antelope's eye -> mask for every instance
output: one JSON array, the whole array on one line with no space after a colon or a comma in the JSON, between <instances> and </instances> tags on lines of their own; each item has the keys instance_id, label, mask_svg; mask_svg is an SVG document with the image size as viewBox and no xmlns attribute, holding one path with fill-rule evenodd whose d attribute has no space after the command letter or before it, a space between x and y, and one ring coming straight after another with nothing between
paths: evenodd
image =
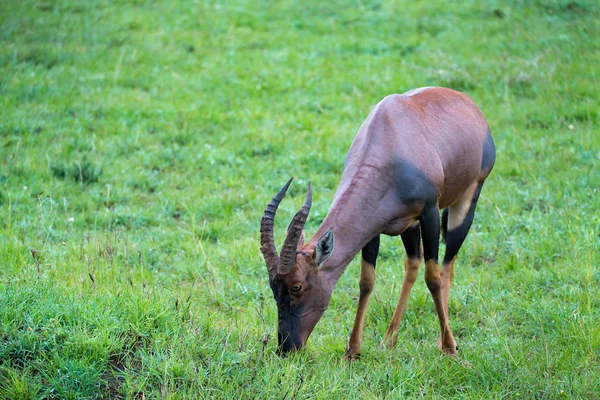
<instances>
[{"instance_id":1,"label":"antelope's eye","mask_svg":"<svg viewBox=\"0 0 600 400\"><path fill-rule=\"evenodd\" d=\"M302 285L298 284L294 284L293 286L292 284L292 288L291 286L292 291L297 292L301 290L302 289Z\"/></svg>"}]
</instances>

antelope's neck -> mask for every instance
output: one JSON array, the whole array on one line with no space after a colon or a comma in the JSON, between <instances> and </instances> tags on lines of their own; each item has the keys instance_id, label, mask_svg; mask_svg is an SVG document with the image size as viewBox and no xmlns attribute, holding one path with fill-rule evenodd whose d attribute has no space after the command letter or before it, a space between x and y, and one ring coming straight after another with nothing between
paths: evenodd
<instances>
[{"instance_id":1,"label":"antelope's neck","mask_svg":"<svg viewBox=\"0 0 600 400\"><path fill-rule=\"evenodd\" d=\"M352 186L336 194L329 212L315 234L309 242L309 246L316 246L317 242L328 230L332 229L334 234L334 252L321 268L322 273L333 288L351 261L365 245L377 235L381 233L389 220L383 215L379 207L374 204L373 200L359 193L353 193Z\"/></svg>"}]
</instances>

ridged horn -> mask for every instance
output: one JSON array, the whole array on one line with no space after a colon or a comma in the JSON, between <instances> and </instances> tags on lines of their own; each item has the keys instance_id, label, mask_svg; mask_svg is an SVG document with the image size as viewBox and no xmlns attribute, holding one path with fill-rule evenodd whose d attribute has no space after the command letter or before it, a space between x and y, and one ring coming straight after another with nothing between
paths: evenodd
<instances>
[{"instance_id":1,"label":"ridged horn","mask_svg":"<svg viewBox=\"0 0 600 400\"><path fill-rule=\"evenodd\" d=\"M287 235L281 251L281 256L279 262L278 271L281 275L289 272L294 269L296 260L296 254L297 246L310 211L312 200L312 194L310 182L308 184L308 190L305 201L301 209L297 212L288 228Z\"/></svg>"},{"instance_id":2,"label":"ridged horn","mask_svg":"<svg viewBox=\"0 0 600 400\"><path fill-rule=\"evenodd\" d=\"M260 231L261 233L261 251L266 262L270 278L273 279L277 272L277 267L279 263L279 257L277 253L274 241L274 220L278 206L285 195L293 179L293 176L273 198L264 211L264 214L261 221Z\"/></svg>"}]
</instances>

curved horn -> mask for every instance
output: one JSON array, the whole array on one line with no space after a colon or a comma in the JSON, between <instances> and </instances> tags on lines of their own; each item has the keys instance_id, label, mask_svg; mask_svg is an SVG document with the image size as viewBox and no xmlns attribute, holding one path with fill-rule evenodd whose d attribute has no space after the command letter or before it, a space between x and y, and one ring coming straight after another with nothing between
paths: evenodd
<instances>
[{"instance_id":1,"label":"curved horn","mask_svg":"<svg viewBox=\"0 0 600 400\"><path fill-rule=\"evenodd\" d=\"M260 231L261 233L261 251L266 262L269 273L269 277L272 278L277 274L277 266L279 262L279 257L275 248L273 229L275 215L279 204L285 195L293 179L293 176L273 198L264 211L264 214L261 221Z\"/></svg>"},{"instance_id":2,"label":"curved horn","mask_svg":"<svg viewBox=\"0 0 600 400\"><path fill-rule=\"evenodd\" d=\"M281 257L278 268L278 273L283 274L288 273L295 267L297 246L310 211L312 200L312 194L310 182L308 184L308 190L305 201L301 209L297 212L289 226L287 235L281 251Z\"/></svg>"}]
</instances>

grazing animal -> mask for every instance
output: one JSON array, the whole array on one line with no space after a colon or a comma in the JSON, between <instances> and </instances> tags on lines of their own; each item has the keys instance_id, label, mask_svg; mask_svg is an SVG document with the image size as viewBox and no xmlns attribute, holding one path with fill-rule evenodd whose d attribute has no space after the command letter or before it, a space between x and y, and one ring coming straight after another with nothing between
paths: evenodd
<instances>
[{"instance_id":1,"label":"grazing animal","mask_svg":"<svg viewBox=\"0 0 600 400\"><path fill-rule=\"evenodd\" d=\"M364 321L368 300L374 284L375 270L381 235L401 236L406 252L405 273L398 303L383 341L390 348L396 343L398 330L410 291L416 279L421 259L425 259L425 282L433 298L441 329L438 346L447 354L455 355L457 348L448 320L448 299L454 272L455 257L466 237L473 220L476 206L482 187L495 162L495 146L483 114L467 95L450 89L435 87L425 87L386 97L377 104L359 129L347 156L343 174L329 211L312 239L304 243L303 229L313 200L309 182L305 203L289 224L284 243L279 256L274 243L273 226L276 210L291 183L291 178L268 205L261 222L261 249L267 265L270 284L278 307L278 343L283 353L302 348L328 305L334 287L352 259L362 250L359 303L345 358L354 360L360 353ZM438 251L440 231L446 239L446 250L440 271L438 267ZM440 221L440 209L444 211Z\"/></svg>"}]
</instances>

